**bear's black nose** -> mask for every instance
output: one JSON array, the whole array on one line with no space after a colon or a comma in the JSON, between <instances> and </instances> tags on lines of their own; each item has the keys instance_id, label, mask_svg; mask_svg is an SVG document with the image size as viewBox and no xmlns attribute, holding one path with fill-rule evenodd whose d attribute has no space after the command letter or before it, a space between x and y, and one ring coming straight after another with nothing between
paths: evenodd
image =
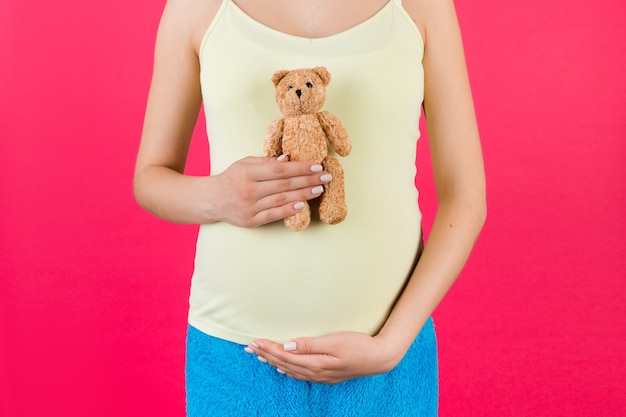
<instances>
[{"instance_id":1,"label":"bear's black nose","mask_svg":"<svg viewBox=\"0 0 626 417\"><path fill-rule=\"evenodd\" d=\"M299 89L295 91L297 92L296 93L299 98L301 97L302 92L303 91Z\"/></svg>"}]
</instances>

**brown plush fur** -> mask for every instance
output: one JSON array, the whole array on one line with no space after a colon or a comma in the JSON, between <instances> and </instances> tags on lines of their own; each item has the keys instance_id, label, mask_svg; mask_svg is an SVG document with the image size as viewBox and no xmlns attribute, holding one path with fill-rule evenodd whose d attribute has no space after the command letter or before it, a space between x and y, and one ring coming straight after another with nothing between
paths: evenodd
<instances>
[{"instance_id":1,"label":"brown plush fur","mask_svg":"<svg viewBox=\"0 0 626 417\"><path fill-rule=\"evenodd\" d=\"M288 155L292 161L303 160L319 163L333 176L332 181L325 186L325 190L320 197L319 214L320 220L329 224L336 224L344 220L347 214L344 189L344 175L342 167L337 159L329 155L328 144L339 156L347 156L351 150L351 145L346 131L339 119L327 111L320 111L326 99L326 87L330 81L330 74L324 66L315 68L277 71L271 79L276 88L276 100L283 117L271 123L266 137L264 151L266 156ZM305 204L305 208L295 215L285 219L286 226L291 230L302 230L309 226L311 215L310 205Z\"/></svg>"}]
</instances>

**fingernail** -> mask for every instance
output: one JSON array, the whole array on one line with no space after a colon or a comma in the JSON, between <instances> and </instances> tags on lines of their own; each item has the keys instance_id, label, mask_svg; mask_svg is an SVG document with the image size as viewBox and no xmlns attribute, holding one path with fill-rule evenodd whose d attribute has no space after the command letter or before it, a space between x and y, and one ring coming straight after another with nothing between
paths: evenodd
<instances>
[{"instance_id":1,"label":"fingernail","mask_svg":"<svg viewBox=\"0 0 626 417\"><path fill-rule=\"evenodd\" d=\"M284 350L289 351L295 351L297 348L297 343L292 341L293 342L288 342L284 344Z\"/></svg>"},{"instance_id":2,"label":"fingernail","mask_svg":"<svg viewBox=\"0 0 626 417\"><path fill-rule=\"evenodd\" d=\"M320 180L326 182L331 181L332 179L332 175L330 174L324 174L320 176Z\"/></svg>"},{"instance_id":3,"label":"fingernail","mask_svg":"<svg viewBox=\"0 0 626 417\"><path fill-rule=\"evenodd\" d=\"M254 353L253 350L248 347L246 347L245 346L244 351L251 354Z\"/></svg>"},{"instance_id":4,"label":"fingernail","mask_svg":"<svg viewBox=\"0 0 626 417\"><path fill-rule=\"evenodd\" d=\"M304 208L305 204L303 202L299 202L295 204L293 205L295 206L293 206L295 210L299 210L303 208Z\"/></svg>"},{"instance_id":5,"label":"fingernail","mask_svg":"<svg viewBox=\"0 0 626 417\"><path fill-rule=\"evenodd\" d=\"M312 165L310 169L311 169L312 172L321 172L323 169L322 165L316 164L314 165Z\"/></svg>"},{"instance_id":6,"label":"fingernail","mask_svg":"<svg viewBox=\"0 0 626 417\"><path fill-rule=\"evenodd\" d=\"M277 161L282 161L288 158L288 155L284 154L280 155L277 159Z\"/></svg>"},{"instance_id":7,"label":"fingernail","mask_svg":"<svg viewBox=\"0 0 626 417\"><path fill-rule=\"evenodd\" d=\"M283 369L277 368L276 367L277 372L282 373L280 374L285 374L285 371L281 370Z\"/></svg>"},{"instance_id":8,"label":"fingernail","mask_svg":"<svg viewBox=\"0 0 626 417\"><path fill-rule=\"evenodd\" d=\"M267 359L264 358L260 356L258 356L258 360L263 363L267 363L268 362Z\"/></svg>"},{"instance_id":9,"label":"fingernail","mask_svg":"<svg viewBox=\"0 0 626 417\"><path fill-rule=\"evenodd\" d=\"M320 194L324 191L324 187L320 185L320 186L315 187L311 190L312 194Z\"/></svg>"}]
</instances>

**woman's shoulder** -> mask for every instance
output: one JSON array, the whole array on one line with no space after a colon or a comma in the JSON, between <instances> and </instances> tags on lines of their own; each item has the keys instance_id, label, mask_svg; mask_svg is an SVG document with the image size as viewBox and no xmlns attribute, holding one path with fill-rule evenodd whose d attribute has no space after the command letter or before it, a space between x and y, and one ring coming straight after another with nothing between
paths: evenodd
<instances>
[{"instance_id":1,"label":"woman's shoulder","mask_svg":"<svg viewBox=\"0 0 626 417\"><path fill-rule=\"evenodd\" d=\"M198 52L203 36L213 20L224 0L167 0L162 19L162 24L166 22L171 31L175 31L181 36L188 40L195 51Z\"/></svg>"},{"instance_id":2,"label":"woman's shoulder","mask_svg":"<svg viewBox=\"0 0 626 417\"><path fill-rule=\"evenodd\" d=\"M435 27L441 23L441 19L446 20L450 17L450 14L454 14L455 10L453 0L402 0L402 6L415 23L420 31L424 39L426 39L430 27Z\"/></svg>"}]
</instances>

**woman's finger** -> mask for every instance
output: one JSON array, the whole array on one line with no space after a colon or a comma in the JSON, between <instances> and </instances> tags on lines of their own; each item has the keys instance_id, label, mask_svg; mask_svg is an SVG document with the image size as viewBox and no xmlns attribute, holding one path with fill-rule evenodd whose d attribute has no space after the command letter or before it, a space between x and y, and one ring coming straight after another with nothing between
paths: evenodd
<instances>
[{"instance_id":1,"label":"woman's finger","mask_svg":"<svg viewBox=\"0 0 626 417\"><path fill-rule=\"evenodd\" d=\"M252 176L259 181L269 181L282 179L320 174L324 171L321 164L308 161L290 161L286 155L283 159L275 158L267 158L257 157L247 158L246 161L250 163L250 167L253 171Z\"/></svg>"}]
</instances>

